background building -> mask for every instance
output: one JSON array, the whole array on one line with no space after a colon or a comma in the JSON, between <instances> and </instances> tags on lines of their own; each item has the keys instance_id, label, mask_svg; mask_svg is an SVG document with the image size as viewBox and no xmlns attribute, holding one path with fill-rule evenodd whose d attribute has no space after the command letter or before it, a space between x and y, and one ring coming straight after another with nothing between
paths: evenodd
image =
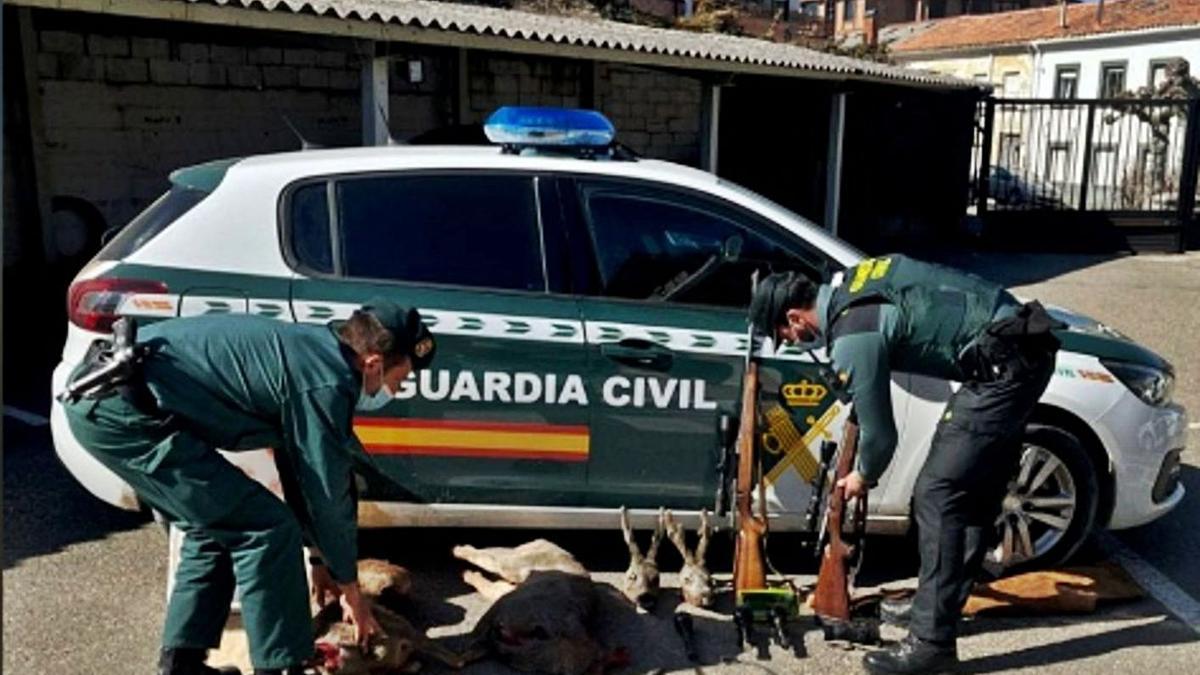
<instances>
[{"instance_id":1,"label":"background building","mask_svg":"<svg viewBox=\"0 0 1200 675\"><path fill-rule=\"evenodd\" d=\"M1167 60L1180 57L1195 65L1200 64L1200 4L1194 0L1110 0L1103 4L1069 5L1064 21L1058 6L989 16L963 16L932 22L889 44L889 50L894 60L905 65L991 84L997 98L1107 98L1148 85L1164 76Z\"/></svg>"}]
</instances>

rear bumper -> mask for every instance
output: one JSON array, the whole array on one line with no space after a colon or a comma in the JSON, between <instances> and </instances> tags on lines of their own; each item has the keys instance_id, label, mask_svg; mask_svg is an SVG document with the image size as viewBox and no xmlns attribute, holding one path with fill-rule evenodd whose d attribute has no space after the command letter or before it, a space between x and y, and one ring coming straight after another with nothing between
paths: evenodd
<instances>
[{"instance_id":1,"label":"rear bumper","mask_svg":"<svg viewBox=\"0 0 1200 675\"><path fill-rule=\"evenodd\" d=\"M102 501L119 508L134 511L140 510L142 506L134 490L124 481L87 452L74 436L68 424L63 406L56 400L52 400L50 414L51 435L56 454L69 473L89 492ZM222 456L282 499L282 489L270 450L252 450L233 453L221 452ZM52 377L52 392L61 391L74 366L74 362L63 361L55 370Z\"/></svg>"},{"instance_id":2,"label":"rear bumper","mask_svg":"<svg viewBox=\"0 0 1200 675\"><path fill-rule=\"evenodd\" d=\"M131 487L84 449L75 438L68 424L63 406L56 400L51 400L50 429L56 454L69 473L89 492L106 503L122 509L135 511L141 508L139 500ZM61 391L74 365L63 362L55 370L52 377L52 392Z\"/></svg>"}]
</instances>

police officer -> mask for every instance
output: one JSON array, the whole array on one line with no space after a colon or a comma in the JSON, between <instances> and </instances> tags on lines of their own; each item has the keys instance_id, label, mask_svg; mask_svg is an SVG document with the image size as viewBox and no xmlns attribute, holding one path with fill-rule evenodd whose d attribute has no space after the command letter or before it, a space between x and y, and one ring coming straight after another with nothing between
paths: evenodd
<instances>
[{"instance_id":1,"label":"police officer","mask_svg":"<svg viewBox=\"0 0 1200 675\"><path fill-rule=\"evenodd\" d=\"M255 674L298 674L314 650L302 542L313 554L313 590L318 599L338 596L363 645L378 628L356 582L356 510L352 468L371 463L351 429L354 413L383 407L412 370L429 366L436 347L418 312L379 299L355 311L348 321L322 326L287 323L265 318L227 315L172 319L144 327L137 340L148 352L135 375L106 394L65 405L70 428L87 451L133 487L143 502L159 511L185 534L165 621L159 675L210 675L220 672L204 664L207 649L218 646L237 583ZM216 448L233 451L272 447L288 501L287 505L218 454Z\"/></svg>"},{"instance_id":2,"label":"police officer","mask_svg":"<svg viewBox=\"0 0 1200 675\"><path fill-rule=\"evenodd\" d=\"M947 403L913 491L921 561L918 588L912 603L909 635L895 646L865 655L864 665L870 673L927 673L957 668L956 642L958 618L988 549L1007 484L1017 467L1024 425L1052 376L1058 342L1050 330L1061 328L1036 301L1022 306L1007 290L974 276L895 254L861 262L820 287L797 273L772 274L759 285L751 304L751 318L759 330L780 342L811 343L823 338L836 371L853 398L860 429L857 469L837 483L848 499L865 495L889 465L898 441L889 389L892 370L963 382Z\"/></svg>"}]
</instances>

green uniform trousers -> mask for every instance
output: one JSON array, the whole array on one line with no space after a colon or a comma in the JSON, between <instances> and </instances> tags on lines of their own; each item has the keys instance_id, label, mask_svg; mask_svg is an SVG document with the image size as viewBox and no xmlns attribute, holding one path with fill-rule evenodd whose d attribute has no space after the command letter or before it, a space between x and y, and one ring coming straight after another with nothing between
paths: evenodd
<instances>
[{"instance_id":1,"label":"green uniform trousers","mask_svg":"<svg viewBox=\"0 0 1200 675\"><path fill-rule=\"evenodd\" d=\"M156 509L185 533L175 582L168 606L162 640L163 647L217 648L237 583L241 592L242 615L249 642L251 661L256 669L284 668L302 663L312 656L313 639L300 527L285 503L228 461L173 417L147 414L117 395L98 401L83 401L65 406L70 428L83 447L131 486L144 503Z\"/></svg>"}]
</instances>

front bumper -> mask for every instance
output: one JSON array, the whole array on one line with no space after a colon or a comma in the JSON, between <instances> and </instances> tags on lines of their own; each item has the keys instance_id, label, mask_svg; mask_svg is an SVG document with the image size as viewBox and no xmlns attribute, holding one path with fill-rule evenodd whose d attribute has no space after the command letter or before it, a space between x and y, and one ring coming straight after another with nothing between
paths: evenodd
<instances>
[{"instance_id":1,"label":"front bumper","mask_svg":"<svg viewBox=\"0 0 1200 675\"><path fill-rule=\"evenodd\" d=\"M1129 394L1129 398L1114 406L1100 418L1099 423L1110 435L1109 452L1113 464L1114 492L1113 512L1107 526L1111 529L1121 529L1139 526L1161 517L1178 505L1185 493L1183 485L1169 476L1172 455L1181 454L1186 444L1189 415L1181 405L1173 404L1162 407L1150 407Z\"/></svg>"}]
</instances>

